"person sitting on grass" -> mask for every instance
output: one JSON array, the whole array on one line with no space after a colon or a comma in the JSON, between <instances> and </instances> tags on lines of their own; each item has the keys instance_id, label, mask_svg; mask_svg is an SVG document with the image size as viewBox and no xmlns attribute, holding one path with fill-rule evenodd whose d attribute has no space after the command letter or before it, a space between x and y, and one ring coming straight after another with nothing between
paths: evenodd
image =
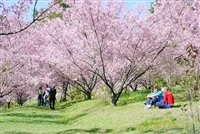
<instances>
[{"instance_id":1,"label":"person sitting on grass","mask_svg":"<svg viewBox=\"0 0 200 134\"><path fill-rule=\"evenodd\" d=\"M164 87L161 89L164 95L164 98L162 102L157 102L156 105L157 107L162 109L171 108L174 106L174 98L173 94L169 91L168 92L168 87Z\"/></svg>"},{"instance_id":2,"label":"person sitting on grass","mask_svg":"<svg viewBox=\"0 0 200 134\"><path fill-rule=\"evenodd\" d=\"M158 91L158 89L156 88L154 88L154 92L150 94L147 95L147 98L144 109L148 109L153 105L154 105L158 102L162 101L163 99L163 92L162 91Z\"/></svg>"}]
</instances>

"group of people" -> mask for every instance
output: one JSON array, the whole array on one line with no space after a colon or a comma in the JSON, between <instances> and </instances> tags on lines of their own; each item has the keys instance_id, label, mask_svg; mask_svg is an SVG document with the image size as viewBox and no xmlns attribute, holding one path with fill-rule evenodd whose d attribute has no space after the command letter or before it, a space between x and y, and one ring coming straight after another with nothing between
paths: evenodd
<instances>
[{"instance_id":1,"label":"group of people","mask_svg":"<svg viewBox=\"0 0 200 134\"><path fill-rule=\"evenodd\" d=\"M155 87L153 93L147 95L147 99L145 103L144 109L148 109L152 107L150 106L154 106L162 109L171 108L174 106L174 97L172 93L168 90L168 87L162 87L160 91L156 88Z\"/></svg>"},{"instance_id":2,"label":"group of people","mask_svg":"<svg viewBox=\"0 0 200 134\"><path fill-rule=\"evenodd\" d=\"M50 85L46 85L44 92L42 88L43 87L39 87L38 94L38 98L37 98L38 100L37 105L40 106L45 106L43 107L51 106L49 107L53 110L55 110L56 92L57 94L55 86L51 87L48 86Z\"/></svg>"}]
</instances>

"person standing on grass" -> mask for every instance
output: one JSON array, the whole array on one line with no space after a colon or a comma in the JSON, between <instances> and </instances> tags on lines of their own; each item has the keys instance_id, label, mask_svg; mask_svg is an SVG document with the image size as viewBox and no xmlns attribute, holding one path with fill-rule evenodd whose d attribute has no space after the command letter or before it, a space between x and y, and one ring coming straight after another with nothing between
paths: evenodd
<instances>
[{"instance_id":1,"label":"person standing on grass","mask_svg":"<svg viewBox=\"0 0 200 134\"><path fill-rule=\"evenodd\" d=\"M162 109L171 108L174 106L174 98L173 94L169 91L168 92L168 87L164 87L163 86L162 91L164 94L164 98L162 102L160 102L156 103L156 105L157 107Z\"/></svg>"},{"instance_id":2,"label":"person standing on grass","mask_svg":"<svg viewBox=\"0 0 200 134\"><path fill-rule=\"evenodd\" d=\"M43 105L43 94L42 87L40 85L38 92L38 101L37 106L39 106Z\"/></svg>"},{"instance_id":3,"label":"person standing on grass","mask_svg":"<svg viewBox=\"0 0 200 134\"><path fill-rule=\"evenodd\" d=\"M149 109L153 104L154 106L157 102L161 102L163 99L163 92L162 91L158 91L158 89L156 88L154 88L154 92L152 94L148 94L147 96L147 100L146 100L144 109Z\"/></svg>"},{"instance_id":4,"label":"person standing on grass","mask_svg":"<svg viewBox=\"0 0 200 134\"><path fill-rule=\"evenodd\" d=\"M48 100L49 96L50 88L47 84L46 87L45 92L43 97L44 101L44 106L45 108L48 104Z\"/></svg>"},{"instance_id":5,"label":"person standing on grass","mask_svg":"<svg viewBox=\"0 0 200 134\"><path fill-rule=\"evenodd\" d=\"M51 88L50 89L50 93L49 91L50 99L50 108L53 110L55 110L55 106L56 94L56 90L55 85Z\"/></svg>"}]
</instances>

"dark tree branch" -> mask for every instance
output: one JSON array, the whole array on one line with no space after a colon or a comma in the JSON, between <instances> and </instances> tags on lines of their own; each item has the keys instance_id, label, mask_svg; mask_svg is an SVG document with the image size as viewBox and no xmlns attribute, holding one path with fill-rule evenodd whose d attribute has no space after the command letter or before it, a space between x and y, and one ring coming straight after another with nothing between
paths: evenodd
<instances>
[{"instance_id":1,"label":"dark tree branch","mask_svg":"<svg viewBox=\"0 0 200 134\"><path fill-rule=\"evenodd\" d=\"M0 36L11 35L19 33L26 30L27 29L36 22L42 19L40 18L46 13L53 7L58 4L62 2L62 0L59 0L57 1L53 4L47 8L47 9L40 13L40 15L37 15L39 16L33 18L32 22L31 22L27 25L24 27L15 31L9 32L4 32L0 33ZM36 0L34 7L34 9L33 13L37 12L36 11L36 9L37 1L39 0Z\"/></svg>"}]
</instances>

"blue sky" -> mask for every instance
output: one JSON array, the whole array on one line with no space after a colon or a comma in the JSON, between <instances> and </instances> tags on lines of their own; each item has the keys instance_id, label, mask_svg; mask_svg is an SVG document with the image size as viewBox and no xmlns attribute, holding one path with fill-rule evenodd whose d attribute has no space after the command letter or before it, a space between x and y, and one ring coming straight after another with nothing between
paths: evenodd
<instances>
[{"instance_id":1,"label":"blue sky","mask_svg":"<svg viewBox=\"0 0 200 134\"><path fill-rule=\"evenodd\" d=\"M127 7L132 7L133 5L141 3L147 5L149 7L151 3L152 2L155 0L125 0L126 2ZM50 0L39 0L38 3L38 8L45 7L48 5L48 1L52 1ZM4 1L8 4L6 5L10 5L18 1L19 0L6 0ZM120 2L120 0L116 0L116 2Z\"/></svg>"},{"instance_id":2,"label":"blue sky","mask_svg":"<svg viewBox=\"0 0 200 134\"><path fill-rule=\"evenodd\" d=\"M139 3L147 5L149 8L151 4L153 1L156 1L154 0L126 0L126 3L127 7L131 7L136 4L140 4ZM117 1L118 0L116 0L116 1Z\"/></svg>"},{"instance_id":3,"label":"blue sky","mask_svg":"<svg viewBox=\"0 0 200 134\"><path fill-rule=\"evenodd\" d=\"M125 0L126 6L129 8L133 8L134 6L135 5L140 4L147 5L145 6L150 7L151 3L156 0ZM37 6L38 9L47 7L48 5L48 3L52 0L39 0ZM3 0L5 1L7 6L13 5L12 4L17 2L19 0ZM120 0L115 0L116 2L120 2ZM29 17L32 15L28 15Z\"/></svg>"},{"instance_id":4,"label":"blue sky","mask_svg":"<svg viewBox=\"0 0 200 134\"><path fill-rule=\"evenodd\" d=\"M126 5L129 7L133 6L135 4L141 3L146 5L149 6L150 6L151 2L155 1L153 0L126 0L127 5L126 3ZM47 1L51 1L49 0L39 0L39 1L38 5L43 6L47 6ZM115 0L116 2L120 2L120 0ZM16 1L18 0L14 0L12 1Z\"/></svg>"}]
</instances>

